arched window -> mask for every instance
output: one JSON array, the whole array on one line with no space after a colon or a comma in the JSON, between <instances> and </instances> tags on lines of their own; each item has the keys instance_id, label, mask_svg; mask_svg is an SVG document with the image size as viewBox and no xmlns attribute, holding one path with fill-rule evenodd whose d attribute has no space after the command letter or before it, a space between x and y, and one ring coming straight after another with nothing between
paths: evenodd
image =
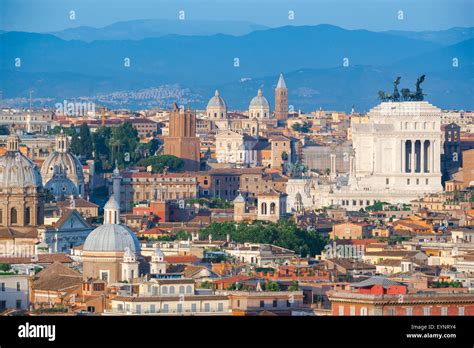
<instances>
[{"instance_id":1,"label":"arched window","mask_svg":"<svg viewBox=\"0 0 474 348\"><path fill-rule=\"evenodd\" d=\"M192 288L189 284L187 287L186 285L186 293L190 294L191 292L192 294Z\"/></svg>"},{"instance_id":2,"label":"arched window","mask_svg":"<svg viewBox=\"0 0 474 348\"><path fill-rule=\"evenodd\" d=\"M275 213L276 204L272 202L270 205L270 214L272 215L276 214Z\"/></svg>"},{"instance_id":3,"label":"arched window","mask_svg":"<svg viewBox=\"0 0 474 348\"><path fill-rule=\"evenodd\" d=\"M180 294L184 294L185 292L185 288L182 284L179 288L179 292Z\"/></svg>"},{"instance_id":4,"label":"arched window","mask_svg":"<svg viewBox=\"0 0 474 348\"><path fill-rule=\"evenodd\" d=\"M170 286L169 292L170 294L174 294L175 293L175 289L174 286Z\"/></svg>"},{"instance_id":5,"label":"arched window","mask_svg":"<svg viewBox=\"0 0 474 348\"><path fill-rule=\"evenodd\" d=\"M12 224L17 224L17 212L16 208L11 208L11 217L10 219Z\"/></svg>"},{"instance_id":6,"label":"arched window","mask_svg":"<svg viewBox=\"0 0 474 348\"><path fill-rule=\"evenodd\" d=\"M0 224L4 223L3 222L3 211L4 210L0 209Z\"/></svg>"},{"instance_id":7,"label":"arched window","mask_svg":"<svg viewBox=\"0 0 474 348\"><path fill-rule=\"evenodd\" d=\"M25 225L28 224L30 224L30 208L28 207L26 208L25 209L25 218L24 216Z\"/></svg>"},{"instance_id":8,"label":"arched window","mask_svg":"<svg viewBox=\"0 0 474 348\"><path fill-rule=\"evenodd\" d=\"M163 286L162 289L162 294L168 294L168 287L167 286Z\"/></svg>"},{"instance_id":9,"label":"arched window","mask_svg":"<svg viewBox=\"0 0 474 348\"><path fill-rule=\"evenodd\" d=\"M262 203L261 206L261 211L263 215L266 215L267 213L267 205L266 203Z\"/></svg>"}]
</instances>

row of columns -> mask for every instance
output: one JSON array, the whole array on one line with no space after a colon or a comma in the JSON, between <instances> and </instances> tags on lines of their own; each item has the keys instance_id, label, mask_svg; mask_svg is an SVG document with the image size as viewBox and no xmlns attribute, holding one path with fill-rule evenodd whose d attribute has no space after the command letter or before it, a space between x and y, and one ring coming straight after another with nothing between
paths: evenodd
<instances>
[{"instance_id":1,"label":"row of columns","mask_svg":"<svg viewBox=\"0 0 474 348\"><path fill-rule=\"evenodd\" d=\"M435 169L438 162L436 158L436 153L435 149L437 144L436 140L415 139L401 140L401 172L404 173L433 173L437 171ZM417 144L419 144L419 150L417 151Z\"/></svg>"}]
</instances>

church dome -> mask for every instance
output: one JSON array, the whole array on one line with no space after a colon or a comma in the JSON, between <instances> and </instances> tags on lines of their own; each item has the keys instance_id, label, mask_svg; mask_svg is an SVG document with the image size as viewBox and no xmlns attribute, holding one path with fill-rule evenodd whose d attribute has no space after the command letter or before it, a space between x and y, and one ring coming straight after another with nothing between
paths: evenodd
<instances>
[{"instance_id":1,"label":"church dome","mask_svg":"<svg viewBox=\"0 0 474 348\"><path fill-rule=\"evenodd\" d=\"M83 185L84 179L84 174L82 165L77 157L69 151L69 145L67 136L62 133L56 137L55 151L50 154L43 163L41 170L41 175L44 183L47 183L54 175L55 171L55 167L60 167L63 171L67 172L67 177L77 186Z\"/></svg>"},{"instance_id":2,"label":"church dome","mask_svg":"<svg viewBox=\"0 0 474 348\"><path fill-rule=\"evenodd\" d=\"M19 142L19 137L15 135L12 135L7 138L7 151L5 155L0 157L0 188L25 188L32 187L39 188L43 186L40 173L36 164L25 156L18 150Z\"/></svg>"},{"instance_id":3,"label":"church dome","mask_svg":"<svg viewBox=\"0 0 474 348\"><path fill-rule=\"evenodd\" d=\"M54 196L58 197L62 195L67 196L78 196L78 191L76 186L71 180L67 178L64 172L60 171L59 167L56 167L57 171L54 175L52 179L47 182L45 186L45 189Z\"/></svg>"},{"instance_id":4,"label":"church dome","mask_svg":"<svg viewBox=\"0 0 474 348\"><path fill-rule=\"evenodd\" d=\"M259 88L257 96L254 97L251 101L249 107L249 109L255 108L266 109L270 109L269 104L266 98L263 96L261 88L260 90Z\"/></svg>"},{"instance_id":5,"label":"church dome","mask_svg":"<svg viewBox=\"0 0 474 348\"><path fill-rule=\"evenodd\" d=\"M228 109L224 100L219 94L218 90L216 90L214 95L209 101L207 105L207 108L217 108Z\"/></svg>"},{"instance_id":6,"label":"church dome","mask_svg":"<svg viewBox=\"0 0 474 348\"><path fill-rule=\"evenodd\" d=\"M117 224L105 224L98 227L91 232L86 239L83 249L85 251L114 252L125 252L128 247L131 252L137 253L141 250L139 241L135 234L130 229L125 226Z\"/></svg>"}]
</instances>

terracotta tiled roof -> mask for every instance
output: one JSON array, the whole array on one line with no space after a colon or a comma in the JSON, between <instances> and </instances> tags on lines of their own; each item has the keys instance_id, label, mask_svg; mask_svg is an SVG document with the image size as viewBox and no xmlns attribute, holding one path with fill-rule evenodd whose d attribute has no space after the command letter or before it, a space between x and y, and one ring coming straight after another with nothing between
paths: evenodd
<instances>
[{"instance_id":1,"label":"terracotta tiled roof","mask_svg":"<svg viewBox=\"0 0 474 348\"><path fill-rule=\"evenodd\" d=\"M164 257L164 261L168 263L189 263L191 264L196 262L199 260L198 257L197 257L193 255L179 255L175 256L166 256Z\"/></svg>"},{"instance_id":2,"label":"terracotta tiled roof","mask_svg":"<svg viewBox=\"0 0 474 348\"><path fill-rule=\"evenodd\" d=\"M41 271L36 275L33 286L37 290L66 291L77 287L81 285L82 281L82 275L68 267L58 262L56 262Z\"/></svg>"}]
</instances>

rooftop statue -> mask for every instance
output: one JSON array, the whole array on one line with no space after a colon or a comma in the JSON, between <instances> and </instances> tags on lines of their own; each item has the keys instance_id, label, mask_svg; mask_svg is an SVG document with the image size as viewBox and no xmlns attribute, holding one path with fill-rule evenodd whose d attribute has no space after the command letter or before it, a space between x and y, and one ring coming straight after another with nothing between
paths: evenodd
<instances>
[{"instance_id":1,"label":"rooftop statue","mask_svg":"<svg viewBox=\"0 0 474 348\"><path fill-rule=\"evenodd\" d=\"M417 80L416 84L416 88L415 92L411 92L409 88L401 88L401 96L398 90L398 86L402 77L398 77L394 82L394 91L392 95L381 90L378 93L379 98L382 102L393 101L420 101L424 100L424 95L422 90L421 85L424 81L426 75L421 75Z\"/></svg>"}]
</instances>

